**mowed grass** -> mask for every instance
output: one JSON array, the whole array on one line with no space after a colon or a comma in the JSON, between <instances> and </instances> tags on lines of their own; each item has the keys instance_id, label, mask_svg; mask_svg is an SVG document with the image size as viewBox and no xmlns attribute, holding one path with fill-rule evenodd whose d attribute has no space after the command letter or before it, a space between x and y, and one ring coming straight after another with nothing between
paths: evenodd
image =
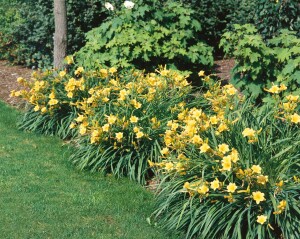
<instances>
[{"instance_id":1,"label":"mowed grass","mask_svg":"<svg viewBox=\"0 0 300 239\"><path fill-rule=\"evenodd\" d=\"M146 219L152 212L154 201L153 195L142 187L125 179L117 180L112 177L104 177L99 174L93 174L85 172L79 172L67 161L70 150L62 146L62 141L54 137L47 137L19 131L16 127L16 119L20 117L19 113L0 102L0 238L19 239L30 238L64 238L133 239L166 239L179 237L168 235L160 229L148 225Z\"/></svg>"}]
</instances>

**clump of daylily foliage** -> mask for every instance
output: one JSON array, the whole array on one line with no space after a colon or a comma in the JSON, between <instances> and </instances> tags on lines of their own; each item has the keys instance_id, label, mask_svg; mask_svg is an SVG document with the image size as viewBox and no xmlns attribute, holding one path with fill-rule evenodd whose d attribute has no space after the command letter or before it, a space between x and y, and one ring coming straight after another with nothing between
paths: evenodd
<instances>
[{"instance_id":1,"label":"clump of daylily foliage","mask_svg":"<svg viewBox=\"0 0 300 239\"><path fill-rule=\"evenodd\" d=\"M157 200L157 209L153 216L160 220L161 224L171 230L183 230L188 238L298 238L300 234L298 225L300 221L299 185L300 167L300 141L299 126L300 122L299 109L299 96L290 94L282 99L281 94L288 89L283 85L279 86L275 85L266 90L273 94L275 104L256 107L247 100L243 99L230 84L221 87L219 83L209 82L209 77L203 78L210 84L209 89L203 96L211 104L207 109L199 108L183 109L173 121L168 123L168 127L164 136L163 161L158 163L149 162L151 166L156 168L161 182Z\"/></svg>"},{"instance_id":2,"label":"clump of daylily foliage","mask_svg":"<svg viewBox=\"0 0 300 239\"><path fill-rule=\"evenodd\" d=\"M94 71L87 71L81 67L76 67L72 70L48 71L41 73L34 73L31 80L17 79L25 86L24 90L11 92L13 96L20 96L29 103L28 110L21 122L21 128L51 134L57 134L63 138L68 138L75 142L72 159L80 168L113 173L118 176L127 176L144 184L154 173L160 183L158 188L157 207L152 219L171 230L183 231L188 238L299 238L300 208L300 172L299 95L291 94L283 83L264 90L269 93L273 100L261 106L255 106L230 84L223 85L201 71L198 76L203 80L206 90L196 94L182 73L161 67L155 72L147 74L136 71L118 72L117 68L104 68ZM68 57L67 64L72 65L72 58Z\"/></svg>"},{"instance_id":3,"label":"clump of daylily foliage","mask_svg":"<svg viewBox=\"0 0 300 239\"><path fill-rule=\"evenodd\" d=\"M149 173L147 160L158 162L160 161L160 150L163 140L162 136L167 126L167 122L175 117L180 110L186 105L187 98L191 92L191 87L183 75L171 70L162 69L157 72L145 75L142 73L135 73L126 77L119 78L117 77L109 78L88 90L88 97L77 103L81 112L71 125L72 128L77 126L80 136L80 146L72 156L72 160L78 164L82 169L89 168L96 170L107 169L117 175L126 175L142 183L145 183L145 178Z\"/></svg>"},{"instance_id":4,"label":"clump of daylily foliage","mask_svg":"<svg viewBox=\"0 0 300 239\"><path fill-rule=\"evenodd\" d=\"M156 162L160 161L160 148L163 142L163 136L168 121L173 119L182 108L191 101L192 86L186 81L186 76L178 72L161 67L157 72L148 74L136 71L118 73L116 68L104 68L94 71L87 71L82 67L78 67L71 71L64 70L60 71L47 71L43 73L34 73L32 79L28 81L21 78L17 80L27 88L13 93L11 95L23 97L30 105L29 109L19 124L22 129L36 131L48 134L57 134L63 138L71 138L76 136L77 147L71 158L81 169L89 169L93 171L104 171L121 176L125 175L144 184L145 178L149 176L148 160ZM72 58L68 57L67 61L71 66Z\"/></svg>"}]
</instances>

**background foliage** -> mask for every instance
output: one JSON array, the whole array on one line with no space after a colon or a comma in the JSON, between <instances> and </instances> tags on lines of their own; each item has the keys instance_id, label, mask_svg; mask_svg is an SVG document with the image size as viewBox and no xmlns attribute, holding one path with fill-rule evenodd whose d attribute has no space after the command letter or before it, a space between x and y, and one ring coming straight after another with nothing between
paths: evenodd
<instances>
[{"instance_id":1,"label":"background foliage","mask_svg":"<svg viewBox=\"0 0 300 239\"><path fill-rule=\"evenodd\" d=\"M126 68L134 66L139 69L154 70L158 65L167 64L182 70L198 70L201 65L209 66L213 65L212 48L201 40L201 24L196 17L197 13L189 7L175 1L141 1L136 1L135 6L131 9L121 8L112 13L112 17L98 27L87 33L87 44L76 54L76 58L81 66L96 68L103 65Z\"/></svg>"},{"instance_id":2,"label":"background foliage","mask_svg":"<svg viewBox=\"0 0 300 239\"><path fill-rule=\"evenodd\" d=\"M300 4L298 0L282 0L276 1L262 0L258 0L256 5L255 12L255 24L259 32L263 37L265 39L269 39L274 36L279 34L281 29L286 29L297 32L298 37L300 37Z\"/></svg>"},{"instance_id":3,"label":"background foliage","mask_svg":"<svg viewBox=\"0 0 300 239\"><path fill-rule=\"evenodd\" d=\"M176 13L182 16L180 29L185 30L186 38L177 34L177 40L181 43L180 54L185 62L194 62L199 59L199 51L204 57L201 61L209 64L210 55L209 50L202 42L214 47L217 55L222 55L222 51L218 49L219 40L226 29L233 30L233 24L241 24L250 23L254 24L265 40L279 33L280 29L285 28L296 31L299 36L300 18L300 7L298 1L292 0L271 1L267 0L243 0L239 1L229 0L214 1L208 0L197 1L193 0L169 0L168 2L186 9L186 13L196 12L198 14L189 14L194 31L190 32L183 26L184 16L180 9ZM52 50L54 27L53 20L52 1L15 0L11 1L4 0L0 7L1 14L0 33L0 57L8 59L12 62L41 67L50 66L52 61ZM68 0L68 33L69 43L68 53L72 54L84 46L86 40L84 34L95 27L99 27L104 20L110 15L110 20L116 15L104 8L104 2L99 0L92 0L76 1ZM135 6L144 5L141 9L135 12L134 19L138 16L140 21L133 25L135 30L130 30L141 42L141 32L146 22L150 23L147 32L157 34L149 37L153 42L170 39L170 33L159 31L159 25L169 27L175 19L165 15L166 25L161 22L164 10L164 5L162 1L135 0ZM123 2L112 0L111 2L117 10L123 7ZM132 54L147 59L149 52L145 56L139 52ZM120 21L111 28L116 30L120 24ZM195 45L194 49L189 52L188 48L190 45ZM105 35L104 41L111 39L110 35ZM155 8L160 9L155 15L152 14ZM129 18L121 20L120 15L119 20L125 23ZM108 29L103 29L103 33L108 33ZM146 43L146 52L150 50ZM139 65L139 61L137 60L133 63ZM156 23L150 20L150 15ZM142 16L145 12L148 16ZM129 31L129 25L125 28ZM185 50L189 54L184 54ZM194 42L191 42L192 37Z\"/></svg>"},{"instance_id":4,"label":"background foliage","mask_svg":"<svg viewBox=\"0 0 300 239\"><path fill-rule=\"evenodd\" d=\"M217 1L205 0L182 0L186 4L190 4L191 8L197 12L196 19L201 23L202 29L200 37L216 50L218 50L218 46L221 36L224 32L225 29L230 29L233 24L237 24L254 23L254 19L253 16L256 8L257 0L252 1L246 0L234 1L236 0L221 0Z\"/></svg>"},{"instance_id":5,"label":"background foliage","mask_svg":"<svg viewBox=\"0 0 300 239\"><path fill-rule=\"evenodd\" d=\"M3 51L1 57L8 59L16 63L26 64L28 66L44 67L51 66L52 62L53 41L54 29L53 1L45 1L39 0L35 1L29 0L20 0L15 4L7 1L0 9L13 11L19 18L10 20L7 14L5 18L6 25L13 21L14 25L9 25L9 31L5 33L5 38L2 39L0 49L4 49L3 46L6 46L5 51ZM77 1L67 0L68 34L68 53L72 53L80 49L84 44L85 40L84 36L85 32L98 25L107 17L107 12L100 0L91 0Z\"/></svg>"},{"instance_id":6,"label":"background foliage","mask_svg":"<svg viewBox=\"0 0 300 239\"><path fill-rule=\"evenodd\" d=\"M272 84L283 84L288 88L288 92L294 92L295 94L299 94L300 75L300 38L295 34L297 33L287 30L283 30L271 39L264 41L262 36L259 34L257 29L253 25L248 24L244 25L234 25L234 30L224 33L219 45L223 48L225 53L235 58L236 64L232 71L232 75L231 82L242 91L247 96L251 96L259 101L267 95L267 92L263 89L271 87Z\"/></svg>"},{"instance_id":7,"label":"background foliage","mask_svg":"<svg viewBox=\"0 0 300 239\"><path fill-rule=\"evenodd\" d=\"M16 27L20 24L22 24L22 19L20 15L18 6L18 2L17 0L14 0L10 1L2 1L0 7L0 59L6 58L10 60L9 54L6 52L10 51L13 52L15 47L12 35L12 33L15 27Z\"/></svg>"}]
</instances>

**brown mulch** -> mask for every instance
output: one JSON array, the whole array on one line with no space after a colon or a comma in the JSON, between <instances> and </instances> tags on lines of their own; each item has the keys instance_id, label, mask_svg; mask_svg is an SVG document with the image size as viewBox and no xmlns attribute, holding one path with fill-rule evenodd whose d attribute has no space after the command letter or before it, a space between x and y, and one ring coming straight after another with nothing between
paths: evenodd
<instances>
[{"instance_id":1,"label":"brown mulch","mask_svg":"<svg viewBox=\"0 0 300 239\"><path fill-rule=\"evenodd\" d=\"M17 77L22 77L26 79L30 79L33 70L26 68L22 66L11 66L8 61L0 60L0 99L13 106L18 108L22 104L21 100L15 97L10 97L10 92L13 90L20 90L21 86L17 82ZM214 70L219 77L224 80L230 80L230 72L234 65L234 59L222 59L215 61Z\"/></svg>"},{"instance_id":2,"label":"brown mulch","mask_svg":"<svg viewBox=\"0 0 300 239\"><path fill-rule=\"evenodd\" d=\"M229 80L230 78L230 72L232 68L233 68L235 63L234 59L219 59L221 60L216 60L214 66L214 70L215 70L217 75L223 80Z\"/></svg>"},{"instance_id":3,"label":"brown mulch","mask_svg":"<svg viewBox=\"0 0 300 239\"><path fill-rule=\"evenodd\" d=\"M30 69L26 68L22 66L14 66L10 65L7 61L1 60L0 61L0 99L11 105L15 107L19 107L22 102L19 98L14 97L10 97L10 92L13 90L20 90L21 86L17 83L17 79L18 77L22 77L26 79L30 78L33 71Z\"/></svg>"}]
</instances>

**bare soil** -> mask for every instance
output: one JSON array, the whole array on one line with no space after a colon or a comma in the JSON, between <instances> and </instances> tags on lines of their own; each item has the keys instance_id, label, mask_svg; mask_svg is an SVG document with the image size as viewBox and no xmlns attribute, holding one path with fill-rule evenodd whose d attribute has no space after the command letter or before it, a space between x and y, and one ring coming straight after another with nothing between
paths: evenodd
<instances>
[{"instance_id":1,"label":"bare soil","mask_svg":"<svg viewBox=\"0 0 300 239\"><path fill-rule=\"evenodd\" d=\"M18 77L22 77L26 79L29 79L33 71L30 69L26 68L22 66L14 66L10 65L7 61L0 60L0 99L11 105L15 107L19 107L23 102L18 98L14 97L10 97L10 92L13 90L20 90L22 87L18 84L17 79Z\"/></svg>"},{"instance_id":2,"label":"bare soil","mask_svg":"<svg viewBox=\"0 0 300 239\"><path fill-rule=\"evenodd\" d=\"M0 60L0 99L11 105L15 107L20 107L23 102L18 98L14 97L10 97L10 92L13 90L20 90L21 86L17 82L17 77L22 77L26 79L30 78L33 71L30 69L23 66L14 66L10 65L8 61ZM219 77L224 80L230 80L230 72L234 65L234 59L222 59L215 61L214 70Z\"/></svg>"},{"instance_id":3,"label":"bare soil","mask_svg":"<svg viewBox=\"0 0 300 239\"><path fill-rule=\"evenodd\" d=\"M235 64L235 63L234 59L223 59L219 60L216 60L214 66L214 70L215 70L217 75L223 80L227 80L227 82L230 78L230 73Z\"/></svg>"}]
</instances>

